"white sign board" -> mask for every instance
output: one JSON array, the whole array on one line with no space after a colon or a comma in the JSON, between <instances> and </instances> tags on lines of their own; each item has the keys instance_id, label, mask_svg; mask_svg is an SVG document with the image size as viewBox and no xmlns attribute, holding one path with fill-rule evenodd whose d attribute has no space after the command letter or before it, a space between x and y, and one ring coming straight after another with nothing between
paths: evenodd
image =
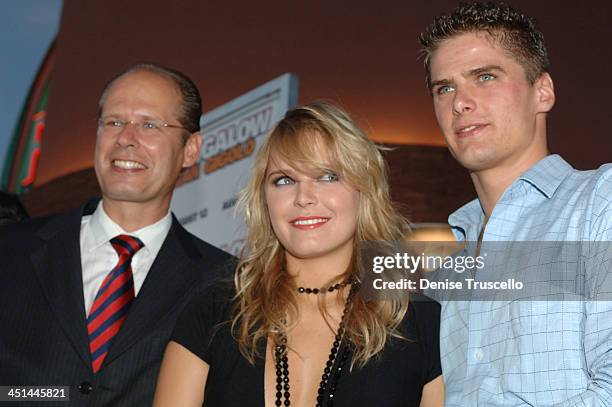
<instances>
[{"instance_id":1,"label":"white sign board","mask_svg":"<svg viewBox=\"0 0 612 407\"><path fill-rule=\"evenodd\" d=\"M187 230L206 241L232 254L237 254L243 245L245 234L244 220L241 215L234 216L234 208L238 192L246 185L254 157L263 139L277 122L283 117L286 111L297 104L298 78L291 74L285 74L203 115L200 120L202 139L202 151L199 163L190 169L183 182L174 192L171 208L181 223Z\"/></svg>"}]
</instances>

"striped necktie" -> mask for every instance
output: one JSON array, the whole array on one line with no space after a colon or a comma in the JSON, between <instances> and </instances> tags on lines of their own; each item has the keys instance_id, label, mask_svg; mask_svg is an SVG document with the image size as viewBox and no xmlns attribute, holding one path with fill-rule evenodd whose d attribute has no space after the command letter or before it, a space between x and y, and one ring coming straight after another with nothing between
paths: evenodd
<instances>
[{"instance_id":1,"label":"striped necktie","mask_svg":"<svg viewBox=\"0 0 612 407\"><path fill-rule=\"evenodd\" d=\"M97 373L100 369L105 358L113 338L118 332L126 316L130 306L135 296L131 265L132 256L145 245L138 238L126 235L119 235L109 241L119 256L118 264L111 270L102 283L97 293L87 319L87 323L93 372Z\"/></svg>"}]
</instances>

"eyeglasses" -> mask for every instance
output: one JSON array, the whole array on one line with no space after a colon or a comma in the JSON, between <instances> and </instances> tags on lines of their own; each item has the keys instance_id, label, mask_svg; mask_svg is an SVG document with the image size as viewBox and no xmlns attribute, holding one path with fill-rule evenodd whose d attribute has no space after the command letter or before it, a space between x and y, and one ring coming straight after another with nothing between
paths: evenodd
<instances>
[{"instance_id":1,"label":"eyeglasses","mask_svg":"<svg viewBox=\"0 0 612 407\"><path fill-rule=\"evenodd\" d=\"M103 118L98 119L98 126L104 133L115 134L119 133L129 124L133 126L141 135L149 135L160 134L169 128L177 128L192 132L188 129L179 125L174 125L155 120L146 119L141 121L131 120L123 120L116 118Z\"/></svg>"}]
</instances>

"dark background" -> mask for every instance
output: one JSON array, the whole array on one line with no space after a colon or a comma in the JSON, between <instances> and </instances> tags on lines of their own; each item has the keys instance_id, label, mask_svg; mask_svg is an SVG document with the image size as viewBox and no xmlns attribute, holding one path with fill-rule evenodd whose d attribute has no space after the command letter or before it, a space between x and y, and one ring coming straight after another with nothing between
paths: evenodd
<instances>
[{"instance_id":1,"label":"dark background","mask_svg":"<svg viewBox=\"0 0 612 407\"><path fill-rule=\"evenodd\" d=\"M300 79L299 102L304 103L317 99L331 100L345 107L374 140L395 146L395 150L385 153L389 164L392 196L403 207L403 213L415 222L445 222L448 214L475 196L469 176L448 153L436 124L430 97L426 89L417 36L435 16L450 11L459 2L437 0L423 4L407 1L309 1L219 2L195 0L178 1L173 4L166 0L65 0L58 38L45 133L37 181L33 190L22 196L32 216L68 210L99 191L92 168L97 115L97 101L104 84L118 72L137 62L154 61L183 71L194 79L202 93L206 112L286 72L296 73ZM547 120L551 151L560 154L578 169L594 168L612 159L611 123L608 101L612 92L610 42L612 1L564 2L516 0L511 5L536 18L546 37L558 102Z\"/></svg>"},{"instance_id":2,"label":"dark background","mask_svg":"<svg viewBox=\"0 0 612 407\"><path fill-rule=\"evenodd\" d=\"M104 83L119 71L136 62L156 61L184 71L196 81L203 95L205 110L209 110L285 72L293 72L300 77L300 103L322 98L338 102L348 109L375 140L416 145L443 146L443 141L435 123L430 97L425 88L422 64L418 57L417 34L437 15L453 8L458 2L435 0L424 4L408 1L238 1L231 2L187 0L172 3L166 0L127 1L107 0L66 0L62 13L52 90L49 102L47 128L40 165L38 185L65 174L91 166L96 126L97 100ZM610 42L612 1L561 2L515 0L510 4L537 18L546 37L558 102L549 117L550 147L580 169L595 167L610 160L612 150L609 99L612 94Z\"/></svg>"}]
</instances>

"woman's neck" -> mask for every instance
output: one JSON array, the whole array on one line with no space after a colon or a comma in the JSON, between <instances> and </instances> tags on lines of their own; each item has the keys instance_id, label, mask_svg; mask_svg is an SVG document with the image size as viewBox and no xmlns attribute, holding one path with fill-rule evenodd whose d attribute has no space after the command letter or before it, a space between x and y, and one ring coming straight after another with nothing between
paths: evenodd
<instances>
[{"instance_id":1,"label":"woman's neck","mask_svg":"<svg viewBox=\"0 0 612 407\"><path fill-rule=\"evenodd\" d=\"M309 258L298 258L291 255L290 253L286 253L286 265L288 274L292 276L297 287L318 288L327 287L331 284L342 282L343 276L350 266L352 255L352 250L345 253L335 253L328 255Z\"/></svg>"}]
</instances>

